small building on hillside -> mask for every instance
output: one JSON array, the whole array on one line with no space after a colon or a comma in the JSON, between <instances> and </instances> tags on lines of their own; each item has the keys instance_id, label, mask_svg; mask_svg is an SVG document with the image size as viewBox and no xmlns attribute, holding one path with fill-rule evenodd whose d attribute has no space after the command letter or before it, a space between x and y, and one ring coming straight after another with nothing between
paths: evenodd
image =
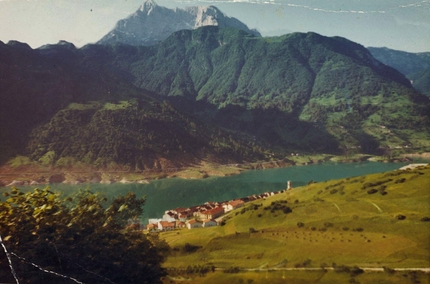
<instances>
[{"instance_id":1,"label":"small building on hillside","mask_svg":"<svg viewBox=\"0 0 430 284\"><path fill-rule=\"evenodd\" d=\"M167 231L174 230L175 228L175 222L164 221L160 221L158 224L158 230L161 231Z\"/></svg>"},{"instance_id":2,"label":"small building on hillside","mask_svg":"<svg viewBox=\"0 0 430 284\"><path fill-rule=\"evenodd\" d=\"M215 220L207 219L202 222L202 226L206 228L207 227L211 227L216 226L218 225L216 221Z\"/></svg>"},{"instance_id":3,"label":"small building on hillside","mask_svg":"<svg viewBox=\"0 0 430 284\"><path fill-rule=\"evenodd\" d=\"M188 217L191 217L193 214L192 210L189 208L177 208L173 210L178 216L184 215Z\"/></svg>"},{"instance_id":4,"label":"small building on hillside","mask_svg":"<svg viewBox=\"0 0 430 284\"><path fill-rule=\"evenodd\" d=\"M178 216L178 220L182 222L185 222L188 218L187 214L179 214Z\"/></svg>"},{"instance_id":5,"label":"small building on hillside","mask_svg":"<svg viewBox=\"0 0 430 284\"><path fill-rule=\"evenodd\" d=\"M189 229L196 228L200 228L202 227L202 223L201 221L193 220L195 219L191 220L190 220L186 222L187 228Z\"/></svg>"},{"instance_id":6,"label":"small building on hillside","mask_svg":"<svg viewBox=\"0 0 430 284\"><path fill-rule=\"evenodd\" d=\"M181 229L186 227L186 223L181 221L176 221L176 228L180 228Z\"/></svg>"},{"instance_id":7,"label":"small building on hillside","mask_svg":"<svg viewBox=\"0 0 430 284\"><path fill-rule=\"evenodd\" d=\"M227 203L223 205L225 212L228 212L237 208L243 207L245 203L243 200L237 199L239 200L234 200Z\"/></svg>"},{"instance_id":8,"label":"small building on hillside","mask_svg":"<svg viewBox=\"0 0 430 284\"><path fill-rule=\"evenodd\" d=\"M214 219L224 214L225 213L224 208L220 206L212 209L200 212L199 213L199 218L203 220L208 219Z\"/></svg>"}]
</instances>

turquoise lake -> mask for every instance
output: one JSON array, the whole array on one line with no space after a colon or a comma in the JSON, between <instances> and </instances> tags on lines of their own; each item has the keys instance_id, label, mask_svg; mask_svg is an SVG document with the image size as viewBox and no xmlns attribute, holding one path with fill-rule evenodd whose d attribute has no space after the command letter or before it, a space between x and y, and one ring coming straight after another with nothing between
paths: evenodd
<instances>
[{"instance_id":1,"label":"turquoise lake","mask_svg":"<svg viewBox=\"0 0 430 284\"><path fill-rule=\"evenodd\" d=\"M91 191L103 193L109 198L122 194L123 195L130 191L135 192L138 197L146 196L146 203L142 220L146 223L149 218L161 218L165 210L201 204L207 201L224 201L270 191L277 191L285 189L287 181L292 181L293 188L307 184L311 180L318 182L329 180L395 170L408 163L393 163L363 162L361 163L328 163L272 169L247 171L237 175L226 177L213 177L197 180L186 180L177 178L156 180L148 184L122 184L118 183L107 185L102 184L78 185L55 184L50 186L52 190L67 193L75 192L79 188L85 188L90 187ZM7 191L5 187L0 187L0 192Z\"/></svg>"}]
</instances>

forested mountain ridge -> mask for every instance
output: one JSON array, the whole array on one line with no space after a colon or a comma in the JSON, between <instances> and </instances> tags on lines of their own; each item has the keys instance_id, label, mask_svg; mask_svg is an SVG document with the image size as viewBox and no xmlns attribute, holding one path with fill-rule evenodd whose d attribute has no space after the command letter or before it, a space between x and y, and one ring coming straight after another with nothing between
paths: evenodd
<instances>
[{"instance_id":1,"label":"forested mountain ridge","mask_svg":"<svg viewBox=\"0 0 430 284\"><path fill-rule=\"evenodd\" d=\"M81 165L86 167L135 170L160 169L188 166L204 159L220 163L234 162L264 158L263 151L256 143L245 140L215 126L203 123L175 109L169 103L153 98L151 92L137 88L124 79L125 74L117 74L98 64L90 64L83 59L82 52L69 43L61 42L57 45L48 45L36 50L31 49L28 45L17 42L11 42L7 44L0 43L1 65L0 98L2 102L0 106L0 142L2 163L16 155L29 156L31 160L48 167L72 167Z\"/></svg>"},{"instance_id":2,"label":"forested mountain ridge","mask_svg":"<svg viewBox=\"0 0 430 284\"><path fill-rule=\"evenodd\" d=\"M103 45L88 45L80 49L67 42L44 46L35 50L24 44L16 42L0 43L1 99L0 111L2 162L16 155L24 155L41 164L53 167L64 167L81 164L93 167L124 168L132 170L161 169L195 164L205 159L221 163L226 163L285 156L293 151L343 153L347 151L378 153L396 147L425 147L429 139L429 99L413 90L409 81L398 71L379 62L362 46L340 37L329 38L313 33L295 33L279 37L261 38L233 28L203 27L196 30L181 30L155 46Z\"/></svg>"},{"instance_id":3,"label":"forested mountain ridge","mask_svg":"<svg viewBox=\"0 0 430 284\"><path fill-rule=\"evenodd\" d=\"M413 53L383 48L367 47L374 57L385 64L390 66L398 70L403 74L409 79L411 80L413 86L418 90L424 94L430 97L430 52Z\"/></svg>"},{"instance_id":4,"label":"forested mountain ridge","mask_svg":"<svg viewBox=\"0 0 430 284\"><path fill-rule=\"evenodd\" d=\"M284 148L300 148L315 151L331 151L337 149L339 140L342 148L361 147L370 152L389 146L401 147L414 144L408 136L399 132L412 128L422 133L428 126L428 98L413 90L409 80L396 70L377 61L367 49L360 45L340 37L326 37L313 33L296 33L278 37L265 38L257 37L235 29L212 27L205 27L192 31L186 30L177 32L161 43L151 47L135 47L114 45L109 47L91 46L86 47L105 54L105 64L110 68L131 74L129 78L136 86L147 89L167 98L181 108L186 108L203 119L220 124L228 128L248 132L263 140ZM381 130L381 125L387 126L394 131Z\"/></svg>"}]
</instances>

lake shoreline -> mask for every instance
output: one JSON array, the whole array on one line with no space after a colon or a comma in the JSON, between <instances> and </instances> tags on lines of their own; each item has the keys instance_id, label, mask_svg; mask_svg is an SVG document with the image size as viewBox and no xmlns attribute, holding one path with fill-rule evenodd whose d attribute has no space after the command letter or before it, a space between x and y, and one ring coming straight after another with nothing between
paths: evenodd
<instances>
[{"instance_id":1,"label":"lake shoreline","mask_svg":"<svg viewBox=\"0 0 430 284\"><path fill-rule=\"evenodd\" d=\"M250 170L258 170L316 164L331 162L342 163L356 163L365 161L382 162L410 162L417 158L430 159L430 153L411 153L389 158L385 157L360 154L348 156L340 156L324 154L316 155L304 155L294 154L281 160L252 162L240 164L232 164L224 165L207 162L204 161L197 165L181 169L170 169L150 170L138 172L130 171L117 171L86 169L68 169L46 168L27 166L14 169L11 167L2 167L0 170L0 186L33 186L55 184L63 183L72 185L85 184L112 184L117 183L128 184L132 183L139 184L147 184L154 180L166 178L197 179L204 179L210 177L224 177L238 174Z\"/></svg>"}]
</instances>

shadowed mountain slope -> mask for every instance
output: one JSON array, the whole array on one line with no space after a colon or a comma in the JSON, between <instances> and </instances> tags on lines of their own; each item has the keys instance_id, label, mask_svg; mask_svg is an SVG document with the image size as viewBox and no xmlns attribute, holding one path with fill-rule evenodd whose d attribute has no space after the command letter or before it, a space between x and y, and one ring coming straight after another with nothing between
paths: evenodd
<instances>
[{"instance_id":1,"label":"shadowed mountain slope","mask_svg":"<svg viewBox=\"0 0 430 284\"><path fill-rule=\"evenodd\" d=\"M0 121L2 128L0 133L3 159L19 154L28 156L40 163L51 166L66 166L81 162L85 164L104 167L121 165L137 169L162 168L195 163L205 158L224 163L267 157L284 157L292 151L341 153L348 152L382 153L394 148L399 149L429 146L429 99L412 88L408 79L396 70L379 62L362 46L340 37L329 38L313 33L299 33L265 39L233 28L203 27L196 30L184 30L175 33L161 43L151 47L123 45L88 45L78 50L67 41L33 50L23 43L13 42L0 45L1 91Z\"/></svg>"},{"instance_id":2,"label":"shadowed mountain slope","mask_svg":"<svg viewBox=\"0 0 430 284\"><path fill-rule=\"evenodd\" d=\"M246 141L213 125L202 123L178 111L167 102L163 102L153 98L150 92L137 88L123 78L128 74L116 74L103 66L87 62L81 52L71 44L64 42L34 50L22 43L11 42L7 44L0 43L1 65L0 98L2 102L0 107L1 141L1 157L3 162L17 154L24 155L45 166L64 167L72 167L78 165L100 168L120 168L125 165L127 169L163 169L169 167L181 167L197 163L204 159L220 163L237 162L246 159L263 158L262 149L253 142Z\"/></svg>"},{"instance_id":3,"label":"shadowed mountain slope","mask_svg":"<svg viewBox=\"0 0 430 284\"><path fill-rule=\"evenodd\" d=\"M409 79L411 80L413 86L418 90L424 94L430 97L430 52L412 53L385 48L381 48L369 47L368 49L372 54L375 58L387 65L392 67L398 70L403 74Z\"/></svg>"},{"instance_id":4,"label":"shadowed mountain slope","mask_svg":"<svg viewBox=\"0 0 430 284\"><path fill-rule=\"evenodd\" d=\"M400 132L411 128L421 132L428 127L428 98L414 91L408 79L398 71L379 62L362 46L341 37L326 37L313 33L296 33L278 37L266 38L256 37L240 30L214 27L204 27L194 31L186 30L177 32L158 45L150 47L113 46L109 47L87 46L88 50L98 50L109 58L107 66L131 74L129 78L136 86L150 90L168 99L182 109L186 109L203 119L217 123L231 129L247 131L261 139L283 147L302 145L308 150L325 151L338 148L334 140L341 141L341 147L360 147L369 153L391 145L400 147L413 144L406 134ZM258 112L279 113L274 119L270 115L256 118L254 114ZM301 127L297 128L297 121L308 123L308 131ZM381 130L381 125L393 130L389 134ZM305 136L315 143L301 143Z\"/></svg>"}]
</instances>

